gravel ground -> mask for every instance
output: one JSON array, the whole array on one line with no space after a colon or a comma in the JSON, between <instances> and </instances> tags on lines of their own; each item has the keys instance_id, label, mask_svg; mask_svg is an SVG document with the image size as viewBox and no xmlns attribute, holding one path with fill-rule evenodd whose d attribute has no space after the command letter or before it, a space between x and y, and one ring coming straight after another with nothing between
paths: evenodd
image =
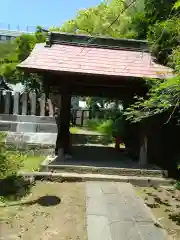
<instances>
[{"instance_id":1,"label":"gravel ground","mask_svg":"<svg viewBox=\"0 0 180 240\"><path fill-rule=\"evenodd\" d=\"M161 225L168 233L170 237L174 240L179 240L180 238L180 191L175 189L174 187L168 187L162 186L157 188L149 187L150 188L144 187L135 187L137 194L138 195L144 199L146 205L150 208L156 218Z\"/></svg>"},{"instance_id":2,"label":"gravel ground","mask_svg":"<svg viewBox=\"0 0 180 240\"><path fill-rule=\"evenodd\" d=\"M37 182L29 195L20 201L16 202L8 202L6 206L2 203L0 203L0 240L20 239L29 240L87 240L86 223L85 210L86 212L85 193L85 188L83 183L61 183L41 182Z\"/></svg>"}]
</instances>

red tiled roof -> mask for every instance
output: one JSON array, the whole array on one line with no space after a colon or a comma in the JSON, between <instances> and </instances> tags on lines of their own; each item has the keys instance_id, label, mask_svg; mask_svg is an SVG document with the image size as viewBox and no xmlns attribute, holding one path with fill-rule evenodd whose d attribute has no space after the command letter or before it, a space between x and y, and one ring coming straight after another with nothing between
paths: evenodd
<instances>
[{"instance_id":1,"label":"red tiled roof","mask_svg":"<svg viewBox=\"0 0 180 240\"><path fill-rule=\"evenodd\" d=\"M45 44L37 44L32 52L28 58L23 62L18 67L29 69L48 70L52 71L65 72L71 72L89 74L96 74L113 76L140 77L158 78L171 77L172 75L172 71L171 69L158 64L154 63L150 54L150 53L138 51L130 50L111 49L103 48L89 47L68 45L62 44L54 44L50 47L45 47Z\"/></svg>"}]
</instances>

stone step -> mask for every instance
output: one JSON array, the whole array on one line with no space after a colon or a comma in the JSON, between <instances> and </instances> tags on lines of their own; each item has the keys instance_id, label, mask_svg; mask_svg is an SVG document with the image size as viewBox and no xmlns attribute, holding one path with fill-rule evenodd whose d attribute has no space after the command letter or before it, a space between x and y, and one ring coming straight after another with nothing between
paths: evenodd
<instances>
[{"instance_id":1,"label":"stone step","mask_svg":"<svg viewBox=\"0 0 180 240\"><path fill-rule=\"evenodd\" d=\"M109 175L128 176L132 176L151 177L163 177L167 176L167 171L163 170L144 169L132 168L124 168L104 167L100 167L76 165L55 165L50 163L44 162L41 166L42 171L51 171L59 173L66 173L85 174L96 174Z\"/></svg>"},{"instance_id":2,"label":"stone step","mask_svg":"<svg viewBox=\"0 0 180 240\"><path fill-rule=\"evenodd\" d=\"M35 180L40 180L55 181L59 182L68 181L99 181L120 182L126 182L139 186L144 186L144 187L148 186L152 186L165 185L167 186L175 183L175 181L171 179L164 178L150 177L146 177L126 176L111 175L99 174L89 174L69 173L58 173L44 172L40 172L24 173L22 172L18 174L28 179Z\"/></svg>"}]
</instances>

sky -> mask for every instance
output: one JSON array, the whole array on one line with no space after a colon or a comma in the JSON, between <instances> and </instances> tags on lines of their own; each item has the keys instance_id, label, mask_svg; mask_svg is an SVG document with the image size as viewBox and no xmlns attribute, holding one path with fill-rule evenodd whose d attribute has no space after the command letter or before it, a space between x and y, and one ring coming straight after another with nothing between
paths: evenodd
<instances>
[{"instance_id":1,"label":"sky","mask_svg":"<svg viewBox=\"0 0 180 240\"><path fill-rule=\"evenodd\" d=\"M28 28L33 30L33 27L39 25L45 28L55 26L59 26L65 21L75 17L77 10L87 8L99 4L102 0L1 0L0 15L0 29L4 27L9 24L11 25L11 29L15 29L19 24L19 28L23 30L28 26L33 26Z\"/></svg>"}]
</instances>

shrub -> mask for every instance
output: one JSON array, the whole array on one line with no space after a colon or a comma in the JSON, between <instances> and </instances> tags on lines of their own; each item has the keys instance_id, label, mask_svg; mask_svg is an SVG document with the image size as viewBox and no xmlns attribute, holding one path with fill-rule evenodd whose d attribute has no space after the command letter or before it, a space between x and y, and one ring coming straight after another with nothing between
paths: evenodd
<instances>
[{"instance_id":1,"label":"shrub","mask_svg":"<svg viewBox=\"0 0 180 240\"><path fill-rule=\"evenodd\" d=\"M0 179L2 179L8 176L15 175L16 175L18 170L20 169L22 162L22 155L17 152L16 154L12 155L11 155L6 151L4 139L6 136L6 134L2 133L0 133Z\"/></svg>"},{"instance_id":2,"label":"shrub","mask_svg":"<svg viewBox=\"0 0 180 240\"><path fill-rule=\"evenodd\" d=\"M113 121L111 120L107 120L103 122L97 127L97 131L101 133L106 134L110 136L112 136L112 129Z\"/></svg>"},{"instance_id":3,"label":"shrub","mask_svg":"<svg viewBox=\"0 0 180 240\"><path fill-rule=\"evenodd\" d=\"M5 200L11 201L15 201L20 199L25 196L30 192L31 188L33 185L30 180L25 180L23 177L15 175L12 175L5 178L0 181L0 201L7 201Z\"/></svg>"},{"instance_id":4,"label":"shrub","mask_svg":"<svg viewBox=\"0 0 180 240\"><path fill-rule=\"evenodd\" d=\"M91 119L87 121L87 125L88 129L92 130L97 131L97 129L100 125L102 122L102 120L95 118L96 119Z\"/></svg>"},{"instance_id":5,"label":"shrub","mask_svg":"<svg viewBox=\"0 0 180 240\"><path fill-rule=\"evenodd\" d=\"M175 185L175 188L178 190L180 190L180 181L177 181Z\"/></svg>"}]
</instances>

